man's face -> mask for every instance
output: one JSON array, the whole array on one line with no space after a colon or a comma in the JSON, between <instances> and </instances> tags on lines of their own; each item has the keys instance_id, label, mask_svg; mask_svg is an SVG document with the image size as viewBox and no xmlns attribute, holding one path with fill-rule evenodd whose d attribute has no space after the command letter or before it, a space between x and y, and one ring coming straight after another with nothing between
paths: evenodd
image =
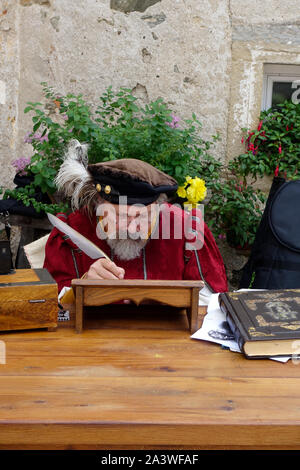
<instances>
[{"instance_id":1,"label":"man's face","mask_svg":"<svg viewBox=\"0 0 300 470\"><path fill-rule=\"evenodd\" d=\"M156 203L147 206L141 205L129 205L119 204L103 203L98 206L97 211L102 228L105 231L107 239L117 239L122 240L126 239L139 240L145 240L148 238L154 214L156 213Z\"/></svg>"},{"instance_id":2,"label":"man's face","mask_svg":"<svg viewBox=\"0 0 300 470\"><path fill-rule=\"evenodd\" d=\"M124 260L128 260L138 258L141 254L141 252L146 243L150 233L153 222L158 212L158 205L155 203L147 206L139 205L112 204L104 202L99 204L96 213L99 218L99 222L97 225L97 236L101 239L105 239L117 257Z\"/></svg>"}]
</instances>

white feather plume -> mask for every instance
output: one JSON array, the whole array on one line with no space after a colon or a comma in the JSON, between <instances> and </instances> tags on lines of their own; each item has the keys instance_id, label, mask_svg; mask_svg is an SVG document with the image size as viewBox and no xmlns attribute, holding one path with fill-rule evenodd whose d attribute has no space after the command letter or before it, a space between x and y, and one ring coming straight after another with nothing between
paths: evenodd
<instances>
[{"instance_id":1,"label":"white feather plume","mask_svg":"<svg viewBox=\"0 0 300 470\"><path fill-rule=\"evenodd\" d=\"M87 204L94 198L97 192L94 186L92 175L87 171L88 157L87 153L88 151L88 144L82 144L77 140L73 139L69 144L65 154L64 161L55 179L55 183L58 189L64 193L66 197L70 198L72 210L79 209L82 205Z\"/></svg>"}]
</instances>

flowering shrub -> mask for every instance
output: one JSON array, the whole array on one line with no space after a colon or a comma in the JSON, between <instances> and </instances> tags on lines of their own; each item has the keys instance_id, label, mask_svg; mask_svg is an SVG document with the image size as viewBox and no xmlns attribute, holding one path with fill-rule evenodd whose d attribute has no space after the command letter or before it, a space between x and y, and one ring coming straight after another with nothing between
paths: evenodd
<instances>
[{"instance_id":1,"label":"flowering shrub","mask_svg":"<svg viewBox=\"0 0 300 470\"><path fill-rule=\"evenodd\" d=\"M212 142L203 140L200 136L201 124L193 113L191 120L182 120L173 113L162 99L157 99L144 107L137 104L137 98L132 95L129 89L123 88L114 93L110 86L100 98L100 103L95 109L79 95L68 94L64 96L58 94L44 82L43 89L46 103L29 102L24 112L32 112L33 129L25 134L24 142L32 146L33 154L28 161L22 158L13 163L18 173L27 173L33 176L33 182L25 188L5 191L4 198L11 197L22 200L25 205L32 204L38 213L40 210L56 213L67 208L66 203L56 204L55 199L56 188L54 179L62 162L64 151L69 141L74 138L89 144L89 163L95 163L101 161L123 158L135 158L143 160L174 177L180 185L184 184L186 175L193 177L198 176L201 169L200 159L208 157L209 146L219 137L213 135ZM37 201L32 196L38 188L49 195L54 203L49 205ZM188 191L190 195L194 190L193 184Z\"/></svg>"},{"instance_id":2,"label":"flowering shrub","mask_svg":"<svg viewBox=\"0 0 300 470\"><path fill-rule=\"evenodd\" d=\"M289 101L286 101L275 109L270 109L261 113L257 129L251 130L243 129L244 135L241 142L245 144L245 153L240 155L235 159L237 171L246 176L250 175L255 178L267 175L273 175L277 176L280 174L286 178L293 179L297 178L300 167L300 105Z\"/></svg>"}]
</instances>

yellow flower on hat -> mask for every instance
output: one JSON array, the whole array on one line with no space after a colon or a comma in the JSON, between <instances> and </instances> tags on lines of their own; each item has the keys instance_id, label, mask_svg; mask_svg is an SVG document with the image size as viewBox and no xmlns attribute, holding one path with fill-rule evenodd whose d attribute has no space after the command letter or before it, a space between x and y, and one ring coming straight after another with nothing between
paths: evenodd
<instances>
[{"instance_id":1,"label":"yellow flower on hat","mask_svg":"<svg viewBox=\"0 0 300 470\"><path fill-rule=\"evenodd\" d=\"M201 201L205 199L207 191L204 180L197 177L192 178L188 175L184 184L178 188L177 192L178 196L182 198L186 198L188 203L194 207Z\"/></svg>"},{"instance_id":2,"label":"yellow flower on hat","mask_svg":"<svg viewBox=\"0 0 300 470\"><path fill-rule=\"evenodd\" d=\"M179 197L184 199L185 197L186 199L186 193L185 186L180 186L179 188L178 186L177 193Z\"/></svg>"}]
</instances>

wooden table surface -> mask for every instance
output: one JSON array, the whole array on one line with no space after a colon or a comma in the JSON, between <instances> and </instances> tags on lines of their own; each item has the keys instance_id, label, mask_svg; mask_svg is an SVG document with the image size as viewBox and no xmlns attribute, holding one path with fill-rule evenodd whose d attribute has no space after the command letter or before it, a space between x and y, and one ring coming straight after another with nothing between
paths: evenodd
<instances>
[{"instance_id":1,"label":"wooden table surface","mask_svg":"<svg viewBox=\"0 0 300 470\"><path fill-rule=\"evenodd\" d=\"M269 360L247 360L240 354L224 350L219 345L191 339L186 318L182 315L158 314L154 308L152 314L131 314L99 315L97 329L87 328L80 336L71 328L59 328L56 332L36 331L1 334L0 339L6 345L6 364L0 364L0 449L243 449L300 449L300 367L291 361L285 364Z\"/></svg>"}]
</instances>

